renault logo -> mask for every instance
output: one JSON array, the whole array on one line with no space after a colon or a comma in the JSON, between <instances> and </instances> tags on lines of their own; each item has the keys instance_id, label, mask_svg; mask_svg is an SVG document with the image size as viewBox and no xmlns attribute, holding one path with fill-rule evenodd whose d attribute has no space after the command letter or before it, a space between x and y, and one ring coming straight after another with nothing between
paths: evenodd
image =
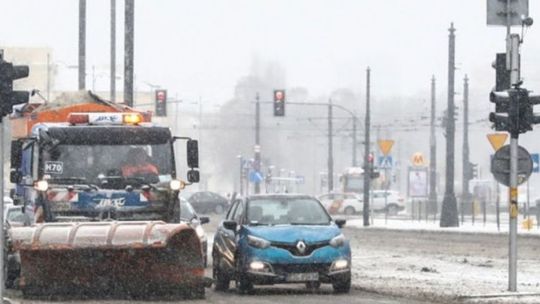
<instances>
[{"instance_id":1,"label":"renault logo","mask_svg":"<svg viewBox=\"0 0 540 304\"><path fill-rule=\"evenodd\" d=\"M306 249L306 245L303 241L299 241L296 246L296 247L298 250L300 254L304 254Z\"/></svg>"}]
</instances>

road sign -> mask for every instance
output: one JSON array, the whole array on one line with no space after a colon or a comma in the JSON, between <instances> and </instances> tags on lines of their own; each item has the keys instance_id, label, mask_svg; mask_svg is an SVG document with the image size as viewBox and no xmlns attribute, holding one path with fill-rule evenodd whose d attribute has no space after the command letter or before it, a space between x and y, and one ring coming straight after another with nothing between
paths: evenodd
<instances>
[{"instance_id":1,"label":"road sign","mask_svg":"<svg viewBox=\"0 0 540 304\"><path fill-rule=\"evenodd\" d=\"M393 166L393 160L392 156L379 156L378 161L379 167L385 169L391 169Z\"/></svg>"},{"instance_id":2,"label":"road sign","mask_svg":"<svg viewBox=\"0 0 540 304\"><path fill-rule=\"evenodd\" d=\"M535 173L539 173L540 171L540 154L538 153L533 153L532 152L531 157L533 163L533 167L532 172Z\"/></svg>"},{"instance_id":3,"label":"road sign","mask_svg":"<svg viewBox=\"0 0 540 304\"><path fill-rule=\"evenodd\" d=\"M505 145L496 152L492 159L491 164L491 171L497 181L502 184L508 186L510 185L510 145ZM518 145L518 185L524 183L530 176L533 170L533 163L530 153L524 148Z\"/></svg>"},{"instance_id":4,"label":"road sign","mask_svg":"<svg viewBox=\"0 0 540 304\"><path fill-rule=\"evenodd\" d=\"M252 170L249 174L249 181L253 183L259 183L263 181L264 179L261 173L257 171Z\"/></svg>"},{"instance_id":5,"label":"road sign","mask_svg":"<svg viewBox=\"0 0 540 304\"><path fill-rule=\"evenodd\" d=\"M495 0L487 0L487 25L494 25L507 26L507 1ZM510 0L510 25L522 25L522 16L529 17L529 0Z\"/></svg>"},{"instance_id":6,"label":"road sign","mask_svg":"<svg viewBox=\"0 0 540 304\"><path fill-rule=\"evenodd\" d=\"M413 165L419 167L424 166L425 164L424 157L422 153L421 152L418 152L414 153L411 159Z\"/></svg>"},{"instance_id":7,"label":"road sign","mask_svg":"<svg viewBox=\"0 0 540 304\"><path fill-rule=\"evenodd\" d=\"M505 143L508 137L508 134L506 133L495 133L491 134L488 134L487 137L490 143L495 151L499 150Z\"/></svg>"},{"instance_id":8,"label":"road sign","mask_svg":"<svg viewBox=\"0 0 540 304\"><path fill-rule=\"evenodd\" d=\"M380 149L384 156L387 156L390 152L394 143L394 141L392 140L378 140L378 145Z\"/></svg>"}]
</instances>

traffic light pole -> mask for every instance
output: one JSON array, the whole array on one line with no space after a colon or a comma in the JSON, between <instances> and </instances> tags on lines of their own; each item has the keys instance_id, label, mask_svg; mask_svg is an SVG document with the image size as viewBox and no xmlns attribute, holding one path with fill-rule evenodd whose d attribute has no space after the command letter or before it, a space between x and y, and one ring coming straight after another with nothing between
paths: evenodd
<instances>
[{"instance_id":1,"label":"traffic light pole","mask_svg":"<svg viewBox=\"0 0 540 304\"><path fill-rule=\"evenodd\" d=\"M437 150L436 145L435 125L436 101L436 92L435 94L436 87L435 76L433 76L431 82L431 112L430 135L430 162L429 166L430 170L430 175L429 179L430 183L430 187L429 198L431 211L436 219L438 206L437 199L437 177L436 166L437 162L436 151Z\"/></svg>"},{"instance_id":2,"label":"traffic light pole","mask_svg":"<svg viewBox=\"0 0 540 304\"><path fill-rule=\"evenodd\" d=\"M260 98L258 92L256 96L255 111L255 137L254 158L255 162L254 166L255 172L260 173L261 163L260 165L261 160L260 145ZM255 194L260 194L260 181L255 181L254 186L254 190Z\"/></svg>"},{"instance_id":3,"label":"traffic light pole","mask_svg":"<svg viewBox=\"0 0 540 304\"><path fill-rule=\"evenodd\" d=\"M510 134L510 167L509 210L509 279L509 285L508 290L513 292L517 291L517 229L518 207L518 182L517 178L518 168L518 141L519 133L517 130L513 130ZM519 81L519 35L515 34L511 34L508 38L509 39L510 53L510 68L510 76L511 84L515 86ZM518 102L515 100L510 100L510 102Z\"/></svg>"},{"instance_id":4,"label":"traffic light pole","mask_svg":"<svg viewBox=\"0 0 540 304\"><path fill-rule=\"evenodd\" d=\"M332 106L332 102L333 101L329 100L328 107L328 165L327 175L328 181L328 192L332 192L334 186L333 173L334 169L333 158L333 123L332 125L333 120L332 115L333 117Z\"/></svg>"},{"instance_id":5,"label":"traffic light pole","mask_svg":"<svg viewBox=\"0 0 540 304\"><path fill-rule=\"evenodd\" d=\"M369 199L370 181L372 169L372 165L369 158L370 150L370 68L368 67L366 71L366 103L365 126L365 141L364 145L365 149L364 154L364 170L363 209L363 225L367 227L370 223L369 222L369 214L370 208Z\"/></svg>"},{"instance_id":6,"label":"traffic light pole","mask_svg":"<svg viewBox=\"0 0 540 304\"><path fill-rule=\"evenodd\" d=\"M469 109L468 94L469 94L468 79L466 74L464 79L463 104L463 139L462 164L463 168L462 177L462 209L468 203L472 202L471 197L469 186L469 182L472 176L472 168L471 164L469 160L469 146L468 129L469 125L468 110ZM472 215L474 221L474 206L472 206ZM463 215L463 209L462 212Z\"/></svg>"},{"instance_id":7,"label":"traffic light pole","mask_svg":"<svg viewBox=\"0 0 540 304\"><path fill-rule=\"evenodd\" d=\"M4 224L4 173L4 156L5 152L4 139L4 124L2 120L2 116L0 116L0 141L1 145L0 154L0 172L3 174L0 174L0 222ZM4 229L4 225L0 230L0 269L3 270L6 265L4 265L5 242ZM0 300L4 303L4 289L6 277L4 277L5 272L0 270Z\"/></svg>"}]
</instances>

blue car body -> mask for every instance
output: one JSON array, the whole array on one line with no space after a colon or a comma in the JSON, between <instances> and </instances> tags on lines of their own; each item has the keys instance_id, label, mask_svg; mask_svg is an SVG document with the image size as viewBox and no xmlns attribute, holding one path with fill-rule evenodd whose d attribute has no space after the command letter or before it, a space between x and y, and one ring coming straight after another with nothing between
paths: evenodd
<instances>
[{"instance_id":1,"label":"blue car body","mask_svg":"<svg viewBox=\"0 0 540 304\"><path fill-rule=\"evenodd\" d=\"M239 223L235 232L223 226L226 219L219 227L214 240L213 252L215 277L221 275L221 278L244 280L250 284L266 284L307 282L316 281L320 283L332 283L338 281L350 280L351 251L349 241L344 238L339 227L334 221L321 225L299 225L295 224L271 225L254 225ZM250 244L249 239L254 237L266 241L264 248ZM347 267L335 269L335 261L346 261ZM331 245L331 240L337 237L343 239L339 246ZM259 262L258 266L265 265L260 269L253 269L252 262ZM244 202L236 202L232 209ZM229 210L228 218L232 216ZM305 247L301 251L299 247Z\"/></svg>"}]
</instances>

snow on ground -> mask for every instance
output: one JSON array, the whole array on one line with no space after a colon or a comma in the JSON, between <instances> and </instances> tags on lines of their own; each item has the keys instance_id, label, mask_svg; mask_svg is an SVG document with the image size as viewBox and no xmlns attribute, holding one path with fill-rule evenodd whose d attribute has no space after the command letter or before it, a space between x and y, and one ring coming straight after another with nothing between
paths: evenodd
<instances>
[{"instance_id":1,"label":"snow on ground","mask_svg":"<svg viewBox=\"0 0 540 304\"><path fill-rule=\"evenodd\" d=\"M507 233L497 231L496 225L488 224L485 228L482 224L464 225L459 228L441 228L434 222L416 222L406 219L389 219L386 225L384 219L375 219L371 227L364 228L361 220L352 219L348 221L346 235L350 238L353 249L353 285L358 289L443 303L540 303L540 233L535 227L532 231L520 230L520 238L518 242L518 291L522 293L526 292L538 294L533 296L524 296L477 298L471 299L466 297L479 295L498 294L508 294L507 267Z\"/></svg>"}]
</instances>

